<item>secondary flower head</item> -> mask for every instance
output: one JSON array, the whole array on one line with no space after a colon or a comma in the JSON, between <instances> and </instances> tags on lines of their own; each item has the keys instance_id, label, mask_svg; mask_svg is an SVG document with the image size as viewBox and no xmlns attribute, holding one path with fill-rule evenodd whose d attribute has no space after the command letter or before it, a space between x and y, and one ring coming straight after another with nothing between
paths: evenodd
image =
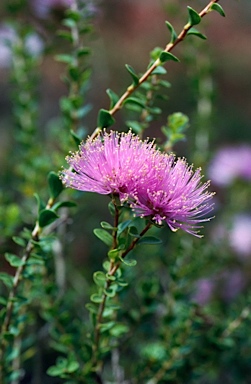
<instances>
[{"instance_id":1,"label":"secondary flower head","mask_svg":"<svg viewBox=\"0 0 251 384\"><path fill-rule=\"evenodd\" d=\"M63 170L61 177L65 185L78 190L94 192L101 194L111 194L119 196L120 201L129 203L136 216L148 217L158 225L165 221L173 231L180 228L198 237L198 223L210 220L207 215L212 209L211 199L213 194L207 191L209 183L202 184L200 170L193 172L184 159L175 159L174 155L160 152L153 143L147 140L143 141L130 131L126 133L110 132L102 131L94 140L90 138L80 146L79 151L66 158L71 168Z\"/></svg>"},{"instance_id":2,"label":"secondary flower head","mask_svg":"<svg viewBox=\"0 0 251 384\"><path fill-rule=\"evenodd\" d=\"M200 169L193 172L192 167L188 165L184 159L175 159L169 155L165 156L166 167L162 170L163 174L158 179L155 184L150 184L145 188L140 190L135 201L131 206L137 215L142 217L147 216L151 216L153 221L160 225L165 221L173 232L180 228L198 237L198 230L201 226L197 224L211 220L207 216L209 212L213 209L213 204L211 201L213 194L207 191L210 182L202 184Z\"/></svg>"},{"instance_id":3,"label":"secondary flower head","mask_svg":"<svg viewBox=\"0 0 251 384\"><path fill-rule=\"evenodd\" d=\"M143 141L137 136L133 135L131 131L124 133L113 132L109 133L104 131L93 140L90 138L80 146L79 151L68 157L67 160L72 169L62 171L62 179L66 186L83 191L95 192L101 194L117 194L122 201L136 196L140 188L144 189L145 179L154 178L158 174L159 164L163 155L155 149L153 142Z\"/></svg>"}]
</instances>

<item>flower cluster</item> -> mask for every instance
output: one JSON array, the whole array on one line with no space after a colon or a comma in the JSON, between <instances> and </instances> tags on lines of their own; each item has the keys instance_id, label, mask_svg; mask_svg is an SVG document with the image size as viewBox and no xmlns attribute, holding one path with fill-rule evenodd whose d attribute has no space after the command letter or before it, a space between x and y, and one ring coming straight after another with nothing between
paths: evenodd
<instances>
[{"instance_id":1,"label":"flower cluster","mask_svg":"<svg viewBox=\"0 0 251 384\"><path fill-rule=\"evenodd\" d=\"M211 200L213 194L207 191L209 183L201 184L201 175L199 169L194 172L184 159L176 159L174 155L160 152L153 143L147 140L143 141L130 131L126 133L110 132L102 131L93 141L90 137L80 146L79 151L66 158L71 168L62 170L61 177L65 185L78 190L94 192L101 194L109 194L118 196L122 203L128 203L136 215L142 217L148 217L155 223L160 225L165 221L173 231L180 228L198 237L198 223L210 220L207 216L213 207Z\"/></svg>"}]
</instances>

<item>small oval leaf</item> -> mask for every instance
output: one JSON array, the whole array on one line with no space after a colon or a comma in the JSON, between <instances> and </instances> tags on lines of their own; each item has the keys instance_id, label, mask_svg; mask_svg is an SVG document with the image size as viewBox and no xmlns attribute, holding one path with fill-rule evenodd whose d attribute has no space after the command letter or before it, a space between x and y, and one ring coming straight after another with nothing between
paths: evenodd
<instances>
[{"instance_id":1,"label":"small oval leaf","mask_svg":"<svg viewBox=\"0 0 251 384\"><path fill-rule=\"evenodd\" d=\"M220 4L216 3L214 3L213 5L212 3L211 10L214 10L218 12L221 16L225 17L225 13L224 10Z\"/></svg>"},{"instance_id":2,"label":"small oval leaf","mask_svg":"<svg viewBox=\"0 0 251 384\"><path fill-rule=\"evenodd\" d=\"M145 104L139 99L135 97L130 97L126 99L125 100L123 104L125 105L126 104L133 104L139 106L144 109L146 108Z\"/></svg>"},{"instance_id":3,"label":"small oval leaf","mask_svg":"<svg viewBox=\"0 0 251 384\"><path fill-rule=\"evenodd\" d=\"M177 38L177 33L176 33L174 28L170 22L166 21L165 20L166 25L168 28L171 34L171 41L169 42L174 43Z\"/></svg>"},{"instance_id":4,"label":"small oval leaf","mask_svg":"<svg viewBox=\"0 0 251 384\"><path fill-rule=\"evenodd\" d=\"M187 33L187 35L194 35L204 40L208 39L207 38L204 34L200 33L197 29L193 28L191 28Z\"/></svg>"},{"instance_id":5,"label":"small oval leaf","mask_svg":"<svg viewBox=\"0 0 251 384\"><path fill-rule=\"evenodd\" d=\"M93 232L98 238L108 246L110 247L111 246L113 242L113 238L112 235L105 230L104 229L96 228Z\"/></svg>"},{"instance_id":6,"label":"small oval leaf","mask_svg":"<svg viewBox=\"0 0 251 384\"><path fill-rule=\"evenodd\" d=\"M99 287L104 287L106 280L106 274L105 276L104 272L100 271L96 271L93 275L93 279L96 285L101 286Z\"/></svg>"},{"instance_id":7,"label":"small oval leaf","mask_svg":"<svg viewBox=\"0 0 251 384\"><path fill-rule=\"evenodd\" d=\"M48 175L48 180L49 186L50 196L52 199L56 199L63 190L64 188L62 181L59 178L58 174L57 174L54 172L50 172Z\"/></svg>"},{"instance_id":8,"label":"small oval leaf","mask_svg":"<svg viewBox=\"0 0 251 384\"><path fill-rule=\"evenodd\" d=\"M103 300L103 299L102 295L96 294L97 293L93 294L92 294L90 298L90 299L92 302L97 304L102 302Z\"/></svg>"},{"instance_id":9,"label":"small oval leaf","mask_svg":"<svg viewBox=\"0 0 251 384\"><path fill-rule=\"evenodd\" d=\"M4 272L0 272L0 281L1 281L5 284L7 288L11 288L13 285L13 277Z\"/></svg>"},{"instance_id":10,"label":"small oval leaf","mask_svg":"<svg viewBox=\"0 0 251 384\"><path fill-rule=\"evenodd\" d=\"M135 259L125 259L121 257L120 258L120 259L122 262L124 264L131 267L136 266L137 262Z\"/></svg>"},{"instance_id":11,"label":"small oval leaf","mask_svg":"<svg viewBox=\"0 0 251 384\"><path fill-rule=\"evenodd\" d=\"M131 66L127 64L125 66L127 70L131 76L132 77L134 86L137 86L139 83L139 78L132 66Z\"/></svg>"},{"instance_id":12,"label":"small oval leaf","mask_svg":"<svg viewBox=\"0 0 251 384\"><path fill-rule=\"evenodd\" d=\"M42 210L39 216L38 221L40 227L42 228L54 222L59 217L55 212L55 211L49 209L45 209L43 210Z\"/></svg>"},{"instance_id":13,"label":"small oval leaf","mask_svg":"<svg viewBox=\"0 0 251 384\"><path fill-rule=\"evenodd\" d=\"M164 62L172 60L173 61L179 62L179 59L175 56L169 52L162 51L159 58L162 63L164 63Z\"/></svg>"},{"instance_id":14,"label":"small oval leaf","mask_svg":"<svg viewBox=\"0 0 251 384\"><path fill-rule=\"evenodd\" d=\"M104 221L103 220L100 224L103 229L110 230L116 230L117 228L112 226L110 223Z\"/></svg>"},{"instance_id":15,"label":"small oval leaf","mask_svg":"<svg viewBox=\"0 0 251 384\"><path fill-rule=\"evenodd\" d=\"M118 101L119 100L119 96L113 91L111 89L107 89L106 92L109 97L110 101L110 108L113 108Z\"/></svg>"},{"instance_id":16,"label":"small oval leaf","mask_svg":"<svg viewBox=\"0 0 251 384\"><path fill-rule=\"evenodd\" d=\"M146 237L142 237L138 242L138 244L144 244L153 245L162 243L161 239L158 238L153 236L144 236Z\"/></svg>"},{"instance_id":17,"label":"small oval leaf","mask_svg":"<svg viewBox=\"0 0 251 384\"><path fill-rule=\"evenodd\" d=\"M22 247L25 247L26 245L26 241L22 238L17 236L13 236L12 238L15 243Z\"/></svg>"},{"instance_id":18,"label":"small oval leaf","mask_svg":"<svg viewBox=\"0 0 251 384\"><path fill-rule=\"evenodd\" d=\"M5 258L9 263L12 267L18 267L24 265L24 261L19 257L13 254L9 253L5 253Z\"/></svg>"},{"instance_id":19,"label":"small oval leaf","mask_svg":"<svg viewBox=\"0 0 251 384\"><path fill-rule=\"evenodd\" d=\"M189 17L189 23L191 26L199 24L201 20L201 16L192 8L189 6L186 8L188 9Z\"/></svg>"},{"instance_id":20,"label":"small oval leaf","mask_svg":"<svg viewBox=\"0 0 251 384\"><path fill-rule=\"evenodd\" d=\"M53 205L53 210L55 211L59 209L59 208L66 207L70 208L72 207L76 207L77 204L75 202L71 201L60 201L62 202L57 202L57 203Z\"/></svg>"},{"instance_id":21,"label":"small oval leaf","mask_svg":"<svg viewBox=\"0 0 251 384\"><path fill-rule=\"evenodd\" d=\"M100 110L98 114L98 122L97 120L98 127L103 128L107 128L114 124L115 120L111 115L109 111L104 109L100 109Z\"/></svg>"},{"instance_id":22,"label":"small oval leaf","mask_svg":"<svg viewBox=\"0 0 251 384\"><path fill-rule=\"evenodd\" d=\"M82 139L72 130L71 129L70 133L72 137L73 138L75 143L76 143L77 147L81 144Z\"/></svg>"}]
</instances>

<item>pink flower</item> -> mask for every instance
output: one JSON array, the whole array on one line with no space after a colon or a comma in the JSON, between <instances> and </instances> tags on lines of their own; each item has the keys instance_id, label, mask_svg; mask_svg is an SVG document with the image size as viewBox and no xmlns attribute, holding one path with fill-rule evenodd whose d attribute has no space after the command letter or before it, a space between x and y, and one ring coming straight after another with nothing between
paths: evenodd
<instances>
[{"instance_id":1,"label":"pink flower","mask_svg":"<svg viewBox=\"0 0 251 384\"><path fill-rule=\"evenodd\" d=\"M210 201L213 194L207 191L209 183L202 184L200 170L193 172L184 159L175 159L174 155L168 155L157 150L153 142L143 141L130 131L126 133L108 132L104 131L92 141L91 138L81 145L79 151L66 159L72 169L66 169L60 174L65 185L78 190L94 192L101 194L109 194L118 195L122 202L128 202L136 216L148 217L158 225L165 221L174 232L180 228L198 237L198 223L210 220L207 215L212 209L213 205Z\"/></svg>"},{"instance_id":2,"label":"pink flower","mask_svg":"<svg viewBox=\"0 0 251 384\"><path fill-rule=\"evenodd\" d=\"M65 185L78 190L94 192L101 194L114 194L119 196L122 202L131 197L135 197L139 188L143 189L146 179L154 178L158 171L158 160L160 163L163 156L155 148L153 142L141 141L139 137L133 135L131 131L127 133L120 133L114 132L108 133L104 131L103 133L98 135L93 141L89 138L86 142L81 145L78 152L67 158L68 162L74 171L70 170L64 170L62 174L62 179Z\"/></svg>"},{"instance_id":3,"label":"pink flower","mask_svg":"<svg viewBox=\"0 0 251 384\"><path fill-rule=\"evenodd\" d=\"M200 168L193 172L191 167L187 164L185 160L180 158L176 160L171 155L165 155L165 160L166 166L162 170L161 176L141 189L137 195L136 202L131 205L137 216L151 216L152 220L159 224L165 221L173 232L180 228L198 237L198 229L202 227L197 224L211 220L207 216L209 212L213 209L213 205L211 201L213 194L207 191L210 182L202 184L201 179Z\"/></svg>"},{"instance_id":4,"label":"pink flower","mask_svg":"<svg viewBox=\"0 0 251 384\"><path fill-rule=\"evenodd\" d=\"M242 146L231 147L227 147L220 149L212 161L209 170L209 176L215 184L222 186L226 186L233 182L237 178L242 178L247 180L251 180L251 147L247 145L240 145Z\"/></svg>"}]
</instances>

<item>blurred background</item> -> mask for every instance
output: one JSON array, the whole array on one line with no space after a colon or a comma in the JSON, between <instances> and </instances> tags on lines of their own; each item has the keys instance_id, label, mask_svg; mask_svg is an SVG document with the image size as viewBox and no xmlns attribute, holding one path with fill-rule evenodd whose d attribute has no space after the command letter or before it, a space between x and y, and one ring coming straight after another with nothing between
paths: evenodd
<instances>
[{"instance_id":1,"label":"blurred background","mask_svg":"<svg viewBox=\"0 0 251 384\"><path fill-rule=\"evenodd\" d=\"M169 62L166 66L167 73L164 77L172 86L164 92L168 99L159 102L163 112L149 126L146 136L163 138L160 127L166 123L168 115L181 111L189 117L190 125L186 133L186 140L177 144L174 149L178 155L186 157L197 166L201 166L206 177L212 179L212 189L217 191L217 219L206 227L211 229L221 220L222 204L228 203L228 197L236 180L242 183L250 180L250 155L251 135L250 124L251 56L250 33L251 5L249 0L237 1L221 0L226 15L223 19L216 11L204 18L198 29L208 37L206 41L190 36L172 52L180 58L180 63ZM1 138L0 145L2 196L3 205L1 215L7 233L11 233L16 218L21 214L15 203L18 199L31 198L36 190L36 183L39 187L45 183L44 173L51 166L56 173L60 167L65 164L63 160L68 151L74 149L67 136L62 136L63 148L58 152L58 134L62 134L60 100L68 91L63 79L65 65L55 60L55 55L61 53L68 49L64 41L60 40L56 31L60 29L65 9L69 6L71 0L29 0L1 1L0 48L0 122ZM170 21L178 33L188 19L185 1L160 0L156 1L144 0L113 0L105 1L85 1L94 25L94 32L86 38L86 44L93 50L87 64L92 68L91 78L85 89L85 104L88 111L82 120L83 136L92 133L95 128L99 109L109 107L109 100L105 89L110 88L120 96L132 80L125 69L125 64L129 64L139 73L143 73L149 63L149 52L156 46L164 48L169 40L169 32L165 25L165 20ZM14 69L20 64L17 60L12 61L13 56L8 45L17 38L14 31L17 23L29 26L32 32L26 44L37 63L32 75L34 79L34 98L39 105L34 106L34 119L37 129L33 138L37 154L37 165L41 172L32 170L20 170L18 153L21 140L15 127L18 112L13 110L13 101L19 85L27 81L15 78L16 74ZM243 198L243 191L239 196L231 197L231 204L235 198L236 214L250 214L250 207L244 206L249 198ZM125 125L128 112L123 110L117 114L115 129L120 130L128 129ZM205 1L193 0L190 5L199 11L206 5ZM233 172L232 178L224 184L219 182L224 172ZM214 163L214 158L220 150L226 151L217 159ZM30 218L27 211L22 213L24 219L29 222ZM210 163L218 165L219 170L210 170ZM25 174L29 181L21 185ZM242 156L243 144L246 155ZM245 188L251 188L248 181ZM6 200L7 193L12 197ZM6 207L7 200L10 208Z\"/></svg>"},{"instance_id":2,"label":"blurred background","mask_svg":"<svg viewBox=\"0 0 251 384\"><path fill-rule=\"evenodd\" d=\"M171 52L180 58L180 63L168 62L165 66L167 73L163 76L172 85L164 92L168 99L158 101L163 112L153 120L145 133L145 137L157 137L160 144L165 140L161 128L166 123L167 117L175 112L181 112L189 116L189 127L186 131L186 139L173 147L178 156L184 156L196 167L201 167L206 179L211 179L211 190L216 191L215 204L215 219L205 226L203 239L198 240L185 233L172 234L167 228L161 231L163 246L161 251L154 247L150 249L159 259L154 262L148 258L144 266L139 267L138 277L145 272L156 268L156 278L167 290L172 289L170 282L175 280L185 300L191 300L202 306L211 305L219 319L230 313L239 314L244 302L250 300L251 276L251 89L251 0L220 0L227 16L223 19L217 12L213 12L204 18L198 29L208 37L206 41L190 35ZM0 6L0 162L0 204L0 246L2 255L6 250L16 250L10 238L20 231L24 222L26 227L32 227L36 210L34 193L39 192L46 199L46 175L51 170L58 172L65 163L64 159L70 150L76 149L62 121L62 98L67 95L68 89L63 79L66 64L55 61L55 55L67 52L68 46L57 34L70 0L10 0L2 0ZM131 65L137 73L143 73L149 62L149 53L155 46L164 48L169 41L170 35L165 25L165 19L172 23L178 33L187 21L187 4L199 11L206 5L206 1L194 0L187 2L183 0L99 0L86 2L88 16L93 20L94 30L86 39L86 44L93 51L86 65L92 69L90 81L86 83L84 104L87 109L81 123L81 132L83 139L96 128L99 108L109 109L108 87L120 96L132 81L125 68L125 64ZM73 275L62 278L80 295L75 299L78 304L83 287L88 297L91 274L101 263L104 247L94 241L93 230L101 220L109 220L106 197L67 191L68 195L78 201L78 207L67 218L67 234L62 261ZM19 38L18 31L23 31L16 25L27 26L31 31L25 45L32 58L22 74L17 71L22 67L22 61L14 60L10 45ZM14 108L17 98L26 98L20 87L34 95L34 113L26 118L32 118L37 130L30 129L27 136L21 134L19 128L28 124L22 111ZM222 378L228 383L250 383L251 365L248 357L244 371L241 364L234 382L225 371L212 380L200 383L220 383ZM123 110L116 115L116 123L113 128L122 131L128 129L124 121L128 119L127 111ZM30 67L34 88L25 88L29 81L24 77ZM163 266L171 273L163 284ZM0 266L4 271L9 268L1 256ZM143 257L149 257L150 251L144 250ZM232 356L223 364L231 363ZM26 379L25 383L33 382Z\"/></svg>"}]
</instances>

